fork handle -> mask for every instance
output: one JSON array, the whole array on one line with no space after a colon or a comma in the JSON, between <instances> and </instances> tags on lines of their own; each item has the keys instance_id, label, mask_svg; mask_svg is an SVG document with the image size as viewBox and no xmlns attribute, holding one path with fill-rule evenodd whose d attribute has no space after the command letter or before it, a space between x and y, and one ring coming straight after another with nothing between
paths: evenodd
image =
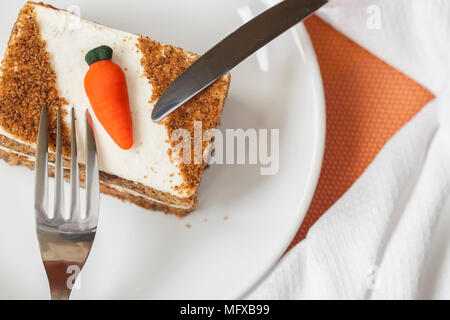
<instances>
[{"instance_id":1,"label":"fork handle","mask_svg":"<svg viewBox=\"0 0 450 320\"><path fill-rule=\"evenodd\" d=\"M44 265L49 283L50 287L51 295L51 300L68 300L70 296L72 290L69 284L69 277L72 277L68 272L70 266L75 265L79 267L79 265L72 262L64 261L44 261ZM76 281L76 276L72 279Z\"/></svg>"}]
</instances>

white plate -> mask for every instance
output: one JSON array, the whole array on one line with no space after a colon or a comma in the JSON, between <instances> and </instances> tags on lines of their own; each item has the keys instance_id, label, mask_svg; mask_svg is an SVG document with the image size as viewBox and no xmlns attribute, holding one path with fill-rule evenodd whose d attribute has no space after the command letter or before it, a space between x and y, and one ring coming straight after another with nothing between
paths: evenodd
<instances>
[{"instance_id":1,"label":"white plate","mask_svg":"<svg viewBox=\"0 0 450 320\"><path fill-rule=\"evenodd\" d=\"M304 27L300 25L283 35L233 70L231 88L222 119L222 128L263 128L280 130L280 169L276 176L260 176L258 165L214 165L207 170L201 185L198 209L184 220L149 211L107 196L102 196L99 226L93 249L82 273L80 289L73 291L73 299L88 298L155 298L224 299L241 297L261 279L281 256L297 231L312 198L319 174L324 146L325 121L324 100L320 74L313 49ZM52 4L63 9L78 4L83 17L115 28L150 36L155 40L176 45L195 52L201 53L242 24L242 17L252 16L267 8L274 0L233 0L223 1L199 0L187 2L183 0L128 1L54 0ZM33 173L22 167L11 167L0 160L1 229L0 234L0 298L49 298L48 285L40 257L34 229L33 194ZM23 1L2 1L0 13L0 45L3 53L16 16Z\"/></svg>"}]
</instances>

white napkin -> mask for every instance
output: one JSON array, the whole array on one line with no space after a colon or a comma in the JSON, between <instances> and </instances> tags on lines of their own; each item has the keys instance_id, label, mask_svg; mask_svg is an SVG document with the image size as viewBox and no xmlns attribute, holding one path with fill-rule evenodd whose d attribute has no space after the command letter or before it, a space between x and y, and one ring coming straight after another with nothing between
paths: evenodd
<instances>
[{"instance_id":1,"label":"white napkin","mask_svg":"<svg viewBox=\"0 0 450 320\"><path fill-rule=\"evenodd\" d=\"M247 298L252 299L417 299L450 299L450 84L450 0L334 0L318 13L326 21L358 43L426 87L438 97L428 105L391 139L364 173L337 203L330 208L309 231L307 238L291 250ZM378 11L381 19L379 26L372 20Z\"/></svg>"}]
</instances>

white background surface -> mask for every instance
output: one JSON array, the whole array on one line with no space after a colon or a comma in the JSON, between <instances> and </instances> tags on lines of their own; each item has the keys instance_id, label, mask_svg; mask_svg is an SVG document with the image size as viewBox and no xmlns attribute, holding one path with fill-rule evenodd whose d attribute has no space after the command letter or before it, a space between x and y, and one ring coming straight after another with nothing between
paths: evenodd
<instances>
[{"instance_id":1,"label":"white background surface","mask_svg":"<svg viewBox=\"0 0 450 320\"><path fill-rule=\"evenodd\" d=\"M259 165L215 165L207 170L201 185L198 209L187 218L180 220L176 217L148 211L107 196L102 196L99 226L94 246L82 274L81 289L73 292L73 298L234 298L241 296L264 275L282 254L295 234L311 200L319 174L324 142L325 121L323 95L318 67L309 39L303 27L299 26L292 32L288 32L270 44L259 61L255 55L233 70L230 92L222 119L222 128L255 128L280 129L280 170L276 176L259 176ZM266 1L222 1L196 0L186 5L186 1L51 1L57 7L66 8L70 5L79 5L82 17L122 30L147 35L159 41L176 45L200 54L243 23L236 9L249 5L250 12L257 13L266 7ZM49 298L49 292L34 230L33 193L33 172L21 167L10 167L2 161L0 165L1 224L0 241L0 298ZM22 1L1 2L0 19L0 46L3 53Z\"/></svg>"}]
</instances>

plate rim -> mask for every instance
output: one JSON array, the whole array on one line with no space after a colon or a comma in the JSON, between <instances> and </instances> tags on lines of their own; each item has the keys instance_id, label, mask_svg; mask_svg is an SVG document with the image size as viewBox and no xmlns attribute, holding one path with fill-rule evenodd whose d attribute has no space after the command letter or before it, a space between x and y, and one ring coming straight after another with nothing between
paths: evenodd
<instances>
[{"instance_id":1,"label":"plate rim","mask_svg":"<svg viewBox=\"0 0 450 320\"><path fill-rule=\"evenodd\" d=\"M303 22L292 28L293 31L303 36L305 41L301 43L304 50L310 54L312 59L309 62L312 66L311 70L316 74L312 79L316 88L318 101L316 106L318 114L318 128L316 128L318 134L317 141L317 149L315 152L313 163L313 168L310 173L309 180L311 181L305 193L304 201L299 201L295 222L291 227L285 238L284 244L281 246L282 250L276 254L269 265L258 275L254 279L250 280L248 285L244 286L232 299L243 299L247 296L261 284L264 279L274 270L276 266L286 255L286 251L297 233L307 213L317 187L322 167L325 148L326 126L326 110L325 97L323 85L323 80L321 75L320 68L315 50L308 32Z\"/></svg>"}]
</instances>

